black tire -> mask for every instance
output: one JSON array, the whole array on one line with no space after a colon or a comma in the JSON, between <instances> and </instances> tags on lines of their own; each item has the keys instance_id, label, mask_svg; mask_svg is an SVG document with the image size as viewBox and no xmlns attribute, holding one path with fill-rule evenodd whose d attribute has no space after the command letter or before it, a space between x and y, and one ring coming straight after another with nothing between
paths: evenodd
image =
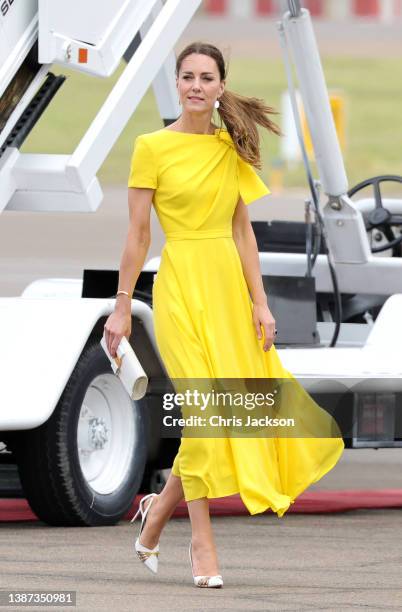
<instances>
[{"instance_id":1,"label":"black tire","mask_svg":"<svg viewBox=\"0 0 402 612\"><path fill-rule=\"evenodd\" d=\"M111 369L110 363L98 341L91 341L84 350L71 375L53 414L44 424L34 429L19 432L14 439L13 447L25 495L32 509L40 520L54 526L95 526L116 524L128 511L142 481L147 458L146 419L148 415L145 397L138 401L132 401ZM135 431L135 439L130 450L123 450L125 458L123 477L116 489L103 494L93 488L87 480L81 467L77 435L84 397L90 388L92 395L99 391L94 379L99 376L98 383L106 380L106 389L110 386L121 402L128 401L128 405L124 405L130 416L132 411L131 431ZM113 430L109 439L110 445L108 449L118 448L118 433L113 437ZM115 417L120 419L120 434L121 428L122 411ZM109 464L109 471L104 473L114 477ZM113 414L113 400L108 404ZM86 422L96 422L88 418ZM119 388L125 397L120 396Z\"/></svg>"}]
</instances>

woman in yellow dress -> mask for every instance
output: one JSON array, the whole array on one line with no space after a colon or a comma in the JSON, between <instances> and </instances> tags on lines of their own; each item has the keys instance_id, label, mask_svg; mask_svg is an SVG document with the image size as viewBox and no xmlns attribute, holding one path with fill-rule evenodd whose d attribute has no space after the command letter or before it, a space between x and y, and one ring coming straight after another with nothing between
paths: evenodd
<instances>
[{"instance_id":1,"label":"woman in yellow dress","mask_svg":"<svg viewBox=\"0 0 402 612\"><path fill-rule=\"evenodd\" d=\"M226 89L226 68L221 51L211 44L193 43L185 48L177 58L176 81L182 114L171 126L137 137L133 153L129 179L130 228L121 264L115 310L106 322L105 331L109 350L113 356L122 336L131 334L131 297L150 244L150 211L152 203L167 238L153 288L153 306L156 341L171 381L187 379L295 379L281 364L274 345L275 324L262 283L257 245L247 212L248 204L271 193L254 169L261 166L257 124L278 135L281 131L268 115L276 112L258 99L241 96ZM334 421L298 384L280 409L303 420L308 415L330 435L298 437L246 436L191 437L183 435L168 480L159 495L152 493L142 498L139 509L142 519L140 532L135 544L137 555L152 572L157 572L160 534L179 502L184 499L187 503L192 530L189 554L195 585L205 587L222 587L209 512L209 499L238 493L251 515L261 513L270 508L281 518L298 495L334 467L343 452L344 444ZM220 116L221 127L211 123L215 108Z\"/></svg>"}]
</instances>

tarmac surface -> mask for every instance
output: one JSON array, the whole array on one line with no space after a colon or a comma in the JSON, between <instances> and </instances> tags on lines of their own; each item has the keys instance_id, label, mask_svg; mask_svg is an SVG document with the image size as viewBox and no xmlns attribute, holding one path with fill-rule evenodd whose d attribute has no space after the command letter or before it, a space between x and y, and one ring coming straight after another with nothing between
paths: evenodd
<instances>
[{"instance_id":1,"label":"tarmac surface","mask_svg":"<svg viewBox=\"0 0 402 612\"><path fill-rule=\"evenodd\" d=\"M113 609L117 612L134 611L165 612L198 610L241 611L251 610L296 611L326 610L336 612L363 609L368 612L384 610L402 610L402 556L400 543L402 536L402 508L385 510L355 510L348 512L328 514L285 514L281 520L273 513L238 517L211 517L224 585L222 589L200 589L193 586L187 549L191 533L189 518L170 519L160 538L159 572L154 576L135 558L133 545L139 530L139 519L133 524L123 520L113 528L52 528L40 522L12 523L2 524L0 531L0 590L76 590L77 609L90 612ZM389 487L402 488L402 449L360 450L346 449L336 467L308 489L384 488Z\"/></svg>"}]
</instances>

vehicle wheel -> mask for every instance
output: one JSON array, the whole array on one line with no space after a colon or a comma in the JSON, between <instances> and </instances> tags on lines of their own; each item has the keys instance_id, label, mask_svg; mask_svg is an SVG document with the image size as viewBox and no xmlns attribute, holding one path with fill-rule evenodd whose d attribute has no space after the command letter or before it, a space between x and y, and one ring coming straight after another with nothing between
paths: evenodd
<instances>
[{"instance_id":1,"label":"vehicle wheel","mask_svg":"<svg viewBox=\"0 0 402 612\"><path fill-rule=\"evenodd\" d=\"M22 485L27 499L32 509L39 518L48 524L62 526L94 526L116 524L128 511L142 481L147 458L146 421L148 414L146 407L146 397L138 401L132 401L118 378L111 369L110 363L98 341L93 341L84 350L51 417L38 428L20 432L13 442Z\"/></svg>"}]
</instances>

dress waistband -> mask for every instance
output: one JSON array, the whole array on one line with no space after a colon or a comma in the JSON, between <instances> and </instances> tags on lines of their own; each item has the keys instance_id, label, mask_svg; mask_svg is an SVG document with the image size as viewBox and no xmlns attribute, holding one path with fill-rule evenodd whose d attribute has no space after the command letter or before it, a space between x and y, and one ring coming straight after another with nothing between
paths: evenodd
<instances>
[{"instance_id":1,"label":"dress waistband","mask_svg":"<svg viewBox=\"0 0 402 612\"><path fill-rule=\"evenodd\" d=\"M175 240L198 239L204 239L226 237L233 237L232 231L229 229L216 228L218 229L200 230L183 230L171 232L167 232L165 235L167 241Z\"/></svg>"}]
</instances>

